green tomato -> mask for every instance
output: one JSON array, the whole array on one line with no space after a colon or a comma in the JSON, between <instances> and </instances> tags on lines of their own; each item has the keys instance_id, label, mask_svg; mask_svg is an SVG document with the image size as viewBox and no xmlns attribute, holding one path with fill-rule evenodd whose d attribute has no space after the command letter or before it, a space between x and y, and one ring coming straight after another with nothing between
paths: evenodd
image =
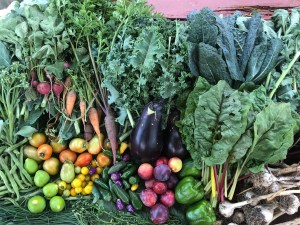
<instances>
[{"instance_id":1,"label":"green tomato","mask_svg":"<svg viewBox=\"0 0 300 225\"><path fill-rule=\"evenodd\" d=\"M44 194L46 198L51 198L55 196L56 194L57 196L58 190L58 185L55 183L50 183L46 184L43 188L43 194Z\"/></svg>"},{"instance_id":2,"label":"green tomato","mask_svg":"<svg viewBox=\"0 0 300 225\"><path fill-rule=\"evenodd\" d=\"M41 196L33 196L35 197L30 198L28 202L28 208L30 212L35 213L39 213L43 212L46 207L46 200Z\"/></svg>"},{"instance_id":3,"label":"green tomato","mask_svg":"<svg viewBox=\"0 0 300 225\"><path fill-rule=\"evenodd\" d=\"M41 187L45 186L49 181L50 180L50 176L46 171L42 170L38 170L35 174L34 178L34 182L36 186Z\"/></svg>"},{"instance_id":4,"label":"green tomato","mask_svg":"<svg viewBox=\"0 0 300 225\"><path fill-rule=\"evenodd\" d=\"M60 196L55 196L51 198L50 203L50 207L53 212L61 212L65 207L65 200Z\"/></svg>"},{"instance_id":5,"label":"green tomato","mask_svg":"<svg viewBox=\"0 0 300 225\"><path fill-rule=\"evenodd\" d=\"M38 164L35 160L28 158L25 161L24 165L24 169L30 174L32 174L36 173L36 172L38 169Z\"/></svg>"}]
</instances>

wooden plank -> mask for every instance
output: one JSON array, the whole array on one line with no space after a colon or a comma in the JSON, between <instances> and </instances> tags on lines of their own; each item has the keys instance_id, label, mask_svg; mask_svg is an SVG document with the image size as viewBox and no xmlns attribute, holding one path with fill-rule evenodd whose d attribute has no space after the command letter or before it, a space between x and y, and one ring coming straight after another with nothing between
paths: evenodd
<instances>
[{"instance_id":1,"label":"wooden plank","mask_svg":"<svg viewBox=\"0 0 300 225\"><path fill-rule=\"evenodd\" d=\"M247 14L250 14L252 10L256 10L263 15L264 18L269 18L273 13L275 9L281 8L288 9L296 7L300 7L300 0L248 0L246 1L240 0L186 0L147 0L148 4L152 5L156 11L161 13L168 18L172 18L185 19L186 17L191 11L205 7L209 7L217 13L227 15L232 13L237 10L239 10Z\"/></svg>"}]
</instances>

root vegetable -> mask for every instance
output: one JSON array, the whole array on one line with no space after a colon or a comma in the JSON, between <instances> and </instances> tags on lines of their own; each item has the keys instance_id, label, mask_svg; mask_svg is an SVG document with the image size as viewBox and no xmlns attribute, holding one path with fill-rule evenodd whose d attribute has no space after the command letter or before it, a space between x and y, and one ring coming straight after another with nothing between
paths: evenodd
<instances>
[{"instance_id":1,"label":"root vegetable","mask_svg":"<svg viewBox=\"0 0 300 225\"><path fill-rule=\"evenodd\" d=\"M85 127L85 117L86 105L84 100L82 98L79 103L80 112L81 116L80 114L82 121L82 122Z\"/></svg>"},{"instance_id":2,"label":"root vegetable","mask_svg":"<svg viewBox=\"0 0 300 225\"><path fill-rule=\"evenodd\" d=\"M73 90L72 90L68 92L66 96L66 104L65 108L67 116L69 116L70 117L74 108L74 107L76 100L77 96L75 91Z\"/></svg>"},{"instance_id":3,"label":"root vegetable","mask_svg":"<svg viewBox=\"0 0 300 225\"><path fill-rule=\"evenodd\" d=\"M102 137L101 139L100 127L100 123L98 113L96 109L97 108L90 108L88 112L89 119L92 126L93 126L94 130L96 133L98 137L99 141L99 142L104 139Z\"/></svg>"},{"instance_id":4,"label":"root vegetable","mask_svg":"<svg viewBox=\"0 0 300 225\"><path fill-rule=\"evenodd\" d=\"M37 89L38 93L42 94L43 95L47 95L49 94L51 90L51 86L50 86L49 82L41 82L37 85Z\"/></svg>"},{"instance_id":5,"label":"root vegetable","mask_svg":"<svg viewBox=\"0 0 300 225\"><path fill-rule=\"evenodd\" d=\"M245 216L243 212L235 212L232 218L233 223L238 224L242 224L245 220Z\"/></svg>"},{"instance_id":6,"label":"root vegetable","mask_svg":"<svg viewBox=\"0 0 300 225\"><path fill-rule=\"evenodd\" d=\"M244 210L246 220L246 224L251 225L260 225L268 223L272 221L273 220L274 210L277 207L272 204L267 204L269 205L259 205L252 208L247 208L247 210Z\"/></svg>"},{"instance_id":7,"label":"root vegetable","mask_svg":"<svg viewBox=\"0 0 300 225\"><path fill-rule=\"evenodd\" d=\"M57 98L58 104L60 103L60 96L64 89L64 87L62 83L60 82L56 82L58 83L54 83L52 87L52 89Z\"/></svg>"},{"instance_id":8,"label":"root vegetable","mask_svg":"<svg viewBox=\"0 0 300 225\"><path fill-rule=\"evenodd\" d=\"M290 195L284 196L280 196L276 198L275 197L275 202L276 202L280 210L284 212L289 215L291 215L297 212L298 212L298 207L300 206L300 202L298 197L296 195L292 194Z\"/></svg>"},{"instance_id":9,"label":"root vegetable","mask_svg":"<svg viewBox=\"0 0 300 225\"><path fill-rule=\"evenodd\" d=\"M106 109L105 126L107 133L108 138L110 142L113 154L113 162L115 165L116 159L116 153L118 148L117 133L117 129L116 125L115 118L111 109L108 107L107 111Z\"/></svg>"}]
</instances>

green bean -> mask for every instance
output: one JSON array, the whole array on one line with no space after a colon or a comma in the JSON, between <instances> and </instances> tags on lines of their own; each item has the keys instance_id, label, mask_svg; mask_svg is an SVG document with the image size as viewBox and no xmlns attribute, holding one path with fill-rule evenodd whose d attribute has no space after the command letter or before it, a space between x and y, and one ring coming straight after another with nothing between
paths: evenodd
<instances>
[{"instance_id":1,"label":"green bean","mask_svg":"<svg viewBox=\"0 0 300 225\"><path fill-rule=\"evenodd\" d=\"M31 184L33 184L32 178L30 176L24 168L20 162L13 153L14 152L9 152L9 153L13 160L16 166L18 166L18 167L20 171Z\"/></svg>"},{"instance_id":2,"label":"green bean","mask_svg":"<svg viewBox=\"0 0 300 225\"><path fill-rule=\"evenodd\" d=\"M10 182L14 191L14 192L17 196L16 200L19 200L20 197L19 188L16 182L13 177L9 175L9 169L7 165L6 165L4 160L1 156L0 159L0 164L2 164L2 167L5 173L8 174L8 179Z\"/></svg>"},{"instance_id":3,"label":"green bean","mask_svg":"<svg viewBox=\"0 0 300 225\"><path fill-rule=\"evenodd\" d=\"M4 191L0 191L0 200L2 195L3 196L10 193L8 190L2 190Z\"/></svg>"},{"instance_id":4,"label":"green bean","mask_svg":"<svg viewBox=\"0 0 300 225\"><path fill-rule=\"evenodd\" d=\"M4 183L7 188L7 189L10 193L14 193L14 192L10 185L6 176L2 171L0 167L0 177L3 181Z\"/></svg>"},{"instance_id":5,"label":"green bean","mask_svg":"<svg viewBox=\"0 0 300 225\"><path fill-rule=\"evenodd\" d=\"M5 186L0 186L0 191L7 190L7 187Z\"/></svg>"},{"instance_id":6,"label":"green bean","mask_svg":"<svg viewBox=\"0 0 300 225\"><path fill-rule=\"evenodd\" d=\"M13 173L12 175L14 180L15 180L18 186L22 189L26 189L26 188L22 183L17 174L18 173Z\"/></svg>"}]
</instances>

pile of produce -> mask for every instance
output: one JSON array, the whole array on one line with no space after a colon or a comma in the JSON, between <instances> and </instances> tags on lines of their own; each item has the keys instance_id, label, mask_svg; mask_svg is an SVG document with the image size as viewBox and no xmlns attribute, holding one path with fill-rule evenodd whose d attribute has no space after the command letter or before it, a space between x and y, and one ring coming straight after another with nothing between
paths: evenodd
<instances>
[{"instance_id":1,"label":"pile of produce","mask_svg":"<svg viewBox=\"0 0 300 225\"><path fill-rule=\"evenodd\" d=\"M266 225L294 219L300 205L298 153L300 137L299 47L300 9L276 10L269 21L263 20L257 11L250 17L237 12L227 17L221 16L206 8L192 12L185 21L169 20L156 13L142 0L133 1L125 0L110 1L102 0L48 0L28 3L16 3L14 9L0 21L0 224L105 224L168 224L211 225L215 224ZM291 224L299 224L296 218Z\"/></svg>"}]
</instances>

